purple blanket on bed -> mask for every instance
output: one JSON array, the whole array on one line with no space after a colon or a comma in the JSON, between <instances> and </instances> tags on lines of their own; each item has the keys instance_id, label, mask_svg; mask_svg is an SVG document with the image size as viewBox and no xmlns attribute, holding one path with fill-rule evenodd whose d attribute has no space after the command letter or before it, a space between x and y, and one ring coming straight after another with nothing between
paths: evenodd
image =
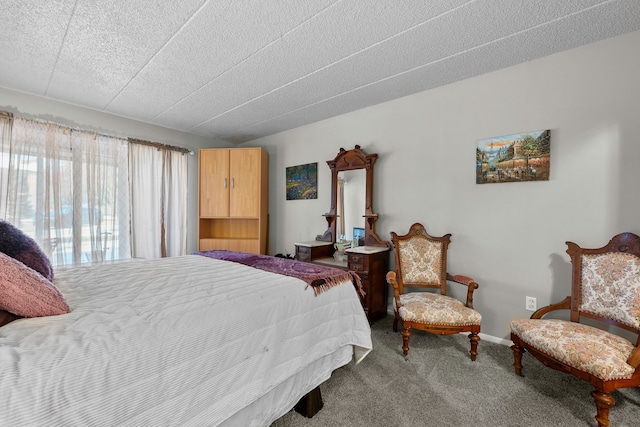
<instances>
[{"instance_id":1,"label":"purple blanket on bed","mask_svg":"<svg viewBox=\"0 0 640 427\"><path fill-rule=\"evenodd\" d=\"M249 266L271 272L298 278L304 281L313 288L315 295L327 290L346 281L351 281L360 295L364 296L360 278L356 273L336 268L289 259L257 254L230 251L226 250L196 251L194 254L212 258L240 263Z\"/></svg>"}]
</instances>

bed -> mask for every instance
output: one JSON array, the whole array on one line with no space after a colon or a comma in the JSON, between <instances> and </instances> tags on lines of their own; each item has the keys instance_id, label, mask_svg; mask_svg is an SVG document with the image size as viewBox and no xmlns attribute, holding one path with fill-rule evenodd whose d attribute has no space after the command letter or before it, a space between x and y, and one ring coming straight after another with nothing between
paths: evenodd
<instances>
[{"instance_id":1,"label":"bed","mask_svg":"<svg viewBox=\"0 0 640 427\"><path fill-rule=\"evenodd\" d=\"M97 265L56 270L52 282L64 297L70 309L69 313L52 316L17 319L0 327L0 425L111 426L239 426L266 426L293 408L299 400L329 378L334 370L349 363L359 363L372 348L370 328L352 280L344 280L329 287L313 287L299 278L232 261L193 254L180 257Z\"/></svg>"}]
</instances>

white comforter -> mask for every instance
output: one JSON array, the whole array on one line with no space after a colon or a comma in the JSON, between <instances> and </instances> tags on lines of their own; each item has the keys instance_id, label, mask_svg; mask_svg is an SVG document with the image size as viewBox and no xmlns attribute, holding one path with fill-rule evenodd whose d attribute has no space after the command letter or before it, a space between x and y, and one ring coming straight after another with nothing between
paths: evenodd
<instances>
[{"instance_id":1,"label":"white comforter","mask_svg":"<svg viewBox=\"0 0 640 427\"><path fill-rule=\"evenodd\" d=\"M190 255L182 257L96 266L58 271L54 280L72 309L71 313L59 316L18 320L0 328L0 426L212 426L239 419L246 425L267 425L292 407L296 400L330 375L331 370L348 363L353 353L358 362L372 348L369 326L353 286L345 283L317 296L300 279L274 274L235 263ZM325 373L309 373L319 366ZM297 382L296 374L308 375ZM260 399L271 391L270 399Z\"/></svg>"}]
</instances>

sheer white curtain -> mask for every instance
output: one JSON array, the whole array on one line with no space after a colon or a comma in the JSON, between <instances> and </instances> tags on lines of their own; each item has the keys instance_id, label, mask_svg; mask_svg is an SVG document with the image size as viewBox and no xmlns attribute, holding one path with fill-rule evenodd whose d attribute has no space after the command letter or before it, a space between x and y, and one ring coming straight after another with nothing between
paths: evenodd
<instances>
[{"instance_id":1,"label":"sheer white curtain","mask_svg":"<svg viewBox=\"0 0 640 427\"><path fill-rule=\"evenodd\" d=\"M187 159L185 153L151 144L129 143L129 152L132 246L132 257L149 258L186 255L187 197Z\"/></svg>"},{"instance_id":2,"label":"sheer white curtain","mask_svg":"<svg viewBox=\"0 0 640 427\"><path fill-rule=\"evenodd\" d=\"M0 192L0 215L36 240L50 257L54 266L126 258L130 258L128 192L127 140L73 129L55 123L13 118L10 135L7 141L6 120L3 124L2 159L2 178Z\"/></svg>"},{"instance_id":3,"label":"sheer white curtain","mask_svg":"<svg viewBox=\"0 0 640 427\"><path fill-rule=\"evenodd\" d=\"M188 159L186 154L173 150L164 150L164 166L163 171L164 193L165 195L163 204L165 213L164 218L165 242L166 256L177 256L186 254L187 216L187 196L188 178L187 171Z\"/></svg>"},{"instance_id":4,"label":"sheer white curtain","mask_svg":"<svg viewBox=\"0 0 640 427\"><path fill-rule=\"evenodd\" d=\"M74 195L74 230L80 230L80 233L74 233L75 243L75 259L89 257L93 261L113 260L131 257L130 238L128 152L128 141L124 139L87 132L72 131L71 138L74 172L73 177ZM82 251L77 250L82 246Z\"/></svg>"},{"instance_id":5,"label":"sheer white curtain","mask_svg":"<svg viewBox=\"0 0 640 427\"><path fill-rule=\"evenodd\" d=\"M4 192L8 178L10 145L13 121L13 115L9 113L0 112L0 190ZM1 194L0 195L0 217L4 218L5 206L7 202L7 197Z\"/></svg>"}]
</instances>

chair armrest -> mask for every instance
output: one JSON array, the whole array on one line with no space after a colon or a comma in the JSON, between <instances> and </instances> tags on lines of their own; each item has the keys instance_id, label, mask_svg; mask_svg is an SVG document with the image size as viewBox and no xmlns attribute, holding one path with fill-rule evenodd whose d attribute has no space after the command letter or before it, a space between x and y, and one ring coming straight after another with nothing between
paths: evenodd
<instances>
[{"instance_id":1,"label":"chair armrest","mask_svg":"<svg viewBox=\"0 0 640 427\"><path fill-rule=\"evenodd\" d=\"M633 352L629 358L628 357L627 363L637 369L640 364L640 347L636 347L635 351Z\"/></svg>"},{"instance_id":2,"label":"chair armrest","mask_svg":"<svg viewBox=\"0 0 640 427\"><path fill-rule=\"evenodd\" d=\"M400 301L400 296L399 287L396 278L397 275L395 271L389 271L386 276L387 283L392 286L393 290L395 305L396 311L402 305Z\"/></svg>"},{"instance_id":3,"label":"chair armrest","mask_svg":"<svg viewBox=\"0 0 640 427\"><path fill-rule=\"evenodd\" d=\"M452 275L447 272L447 280L467 286L467 294L466 301L465 305L468 307L473 309L473 292L480 287L477 282L473 279L467 276L459 275Z\"/></svg>"},{"instance_id":4,"label":"chair armrest","mask_svg":"<svg viewBox=\"0 0 640 427\"><path fill-rule=\"evenodd\" d=\"M533 313L530 318L533 319L540 319L546 314L552 311L559 310L566 310L571 308L571 297L567 296L565 299L557 303L542 307Z\"/></svg>"}]
</instances>

